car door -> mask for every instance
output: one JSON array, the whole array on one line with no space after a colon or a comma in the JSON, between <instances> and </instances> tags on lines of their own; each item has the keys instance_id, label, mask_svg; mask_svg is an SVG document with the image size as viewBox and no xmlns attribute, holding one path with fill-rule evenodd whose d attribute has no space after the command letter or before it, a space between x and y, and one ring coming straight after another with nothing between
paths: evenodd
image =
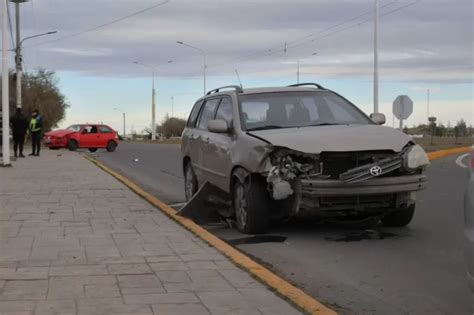
<instances>
[{"instance_id":1,"label":"car door","mask_svg":"<svg viewBox=\"0 0 474 315\"><path fill-rule=\"evenodd\" d=\"M197 127L197 123L204 101L202 100L195 103L189 117L182 135L182 151L183 157L188 157L193 165L194 172L197 174L199 171L197 167L198 155L199 149L196 144L197 135L198 133L196 129Z\"/></svg>"},{"instance_id":2,"label":"car door","mask_svg":"<svg viewBox=\"0 0 474 315\"><path fill-rule=\"evenodd\" d=\"M113 130L109 127L104 125L100 125L99 128L99 141L98 146L104 148L102 147L106 147L109 140L114 139L114 134Z\"/></svg>"},{"instance_id":3,"label":"car door","mask_svg":"<svg viewBox=\"0 0 474 315\"><path fill-rule=\"evenodd\" d=\"M221 100L215 115L214 119L227 121L226 122L229 128L229 133L215 133L208 131L204 139L203 153L204 155L204 166L211 182L224 189L227 187L229 170L231 163L230 148L233 141L233 107L231 97L224 96Z\"/></svg>"},{"instance_id":4,"label":"car door","mask_svg":"<svg viewBox=\"0 0 474 315\"><path fill-rule=\"evenodd\" d=\"M206 100L201 110L197 124L197 127L194 131L194 136L193 134L194 142L193 146L197 149L197 159L193 164L196 174L198 178L198 182L202 184L207 181L214 183L212 176L209 176L212 171L211 171L205 167L205 161L208 157L205 153L212 134L207 130L208 124L210 120L214 119L216 111L220 101L220 97L215 97Z\"/></svg>"},{"instance_id":5,"label":"car door","mask_svg":"<svg viewBox=\"0 0 474 315\"><path fill-rule=\"evenodd\" d=\"M97 125L87 125L82 129L79 144L80 147L88 148L92 148L97 147L97 144L100 139L100 134L99 136Z\"/></svg>"}]
</instances>

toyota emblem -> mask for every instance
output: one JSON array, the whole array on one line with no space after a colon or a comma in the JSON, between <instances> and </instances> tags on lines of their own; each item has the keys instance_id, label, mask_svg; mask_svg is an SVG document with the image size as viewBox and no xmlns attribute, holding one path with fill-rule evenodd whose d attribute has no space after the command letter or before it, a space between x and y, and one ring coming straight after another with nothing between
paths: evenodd
<instances>
[{"instance_id":1,"label":"toyota emblem","mask_svg":"<svg viewBox=\"0 0 474 315\"><path fill-rule=\"evenodd\" d=\"M379 166L373 166L370 170L370 174L375 177L381 175L382 173L382 168Z\"/></svg>"}]
</instances>

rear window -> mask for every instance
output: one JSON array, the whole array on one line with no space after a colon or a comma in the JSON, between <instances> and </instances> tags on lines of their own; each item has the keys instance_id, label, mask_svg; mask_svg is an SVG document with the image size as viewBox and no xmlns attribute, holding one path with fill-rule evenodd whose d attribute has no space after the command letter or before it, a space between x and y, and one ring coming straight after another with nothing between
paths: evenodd
<instances>
[{"instance_id":1,"label":"rear window","mask_svg":"<svg viewBox=\"0 0 474 315\"><path fill-rule=\"evenodd\" d=\"M100 126L99 129L100 133L112 133L112 131L109 127L105 126Z\"/></svg>"}]
</instances>

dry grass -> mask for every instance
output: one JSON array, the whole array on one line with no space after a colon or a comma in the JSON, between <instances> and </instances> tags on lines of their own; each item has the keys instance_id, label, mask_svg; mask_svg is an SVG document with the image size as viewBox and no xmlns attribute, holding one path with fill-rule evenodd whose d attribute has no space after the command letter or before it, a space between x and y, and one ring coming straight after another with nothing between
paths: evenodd
<instances>
[{"instance_id":1,"label":"dry grass","mask_svg":"<svg viewBox=\"0 0 474 315\"><path fill-rule=\"evenodd\" d=\"M456 139L452 137L433 137L433 146L431 143L431 137L425 137L423 138L413 138L414 142L420 145L428 152L457 147L461 147L473 145L474 138L466 137L462 138L458 138L456 143Z\"/></svg>"}]
</instances>

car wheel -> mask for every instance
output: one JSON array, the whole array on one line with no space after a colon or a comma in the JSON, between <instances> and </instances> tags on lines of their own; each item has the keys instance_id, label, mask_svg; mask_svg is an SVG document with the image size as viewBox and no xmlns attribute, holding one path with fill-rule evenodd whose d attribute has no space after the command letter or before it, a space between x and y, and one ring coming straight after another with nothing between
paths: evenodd
<instances>
[{"instance_id":1,"label":"car wheel","mask_svg":"<svg viewBox=\"0 0 474 315\"><path fill-rule=\"evenodd\" d=\"M112 141L109 141L106 148L108 152L114 152L117 146L116 142Z\"/></svg>"},{"instance_id":2,"label":"car wheel","mask_svg":"<svg viewBox=\"0 0 474 315\"><path fill-rule=\"evenodd\" d=\"M78 147L78 144L76 140L71 139L71 140L68 141L68 149L71 151L76 151Z\"/></svg>"},{"instance_id":3,"label":"car wheel","mask_svg":"<svg viewBox=\"0 0 474 315\"><path fill-rule=\"evenodd\" d=\"M91 152L96 152L97 150L97 148L89 148L88 150Z\"/></svg>"},{"instance_id":4,"label":"car wheel","mask_svg":"<svg viewBox=\"0 0 474 315\"><path fill-rule=\"evenodd\" d=\"M415 207L415 205L411 205L411 206L407 208L399 209L387 215L381 219L382 222L384 226L391 227L402 227L408 225L411 221L414 215Z\"/></svg>"},{"instance_id":5,"label":"car wheel","mask_svg":"<svg viewBox=\"0 0 474 315\"><path fill-rule=\"evenodd\" d=\"M268 213L269 201L268 194L265 183L261 178L254 176L250 176L245 179L244 183L236 177L232 192L233 196L233 205L235 213L237 229L242 232L248 234L261 234L265 233L268 223Z\"/></svg>"},{"instance_id":6,"label":"car wheel","mask_svg":"<svg viewBox=\"0 0 474 315\"><path fill-rule=\"evenodd\" d=\"M196 193L198 189L198 182L192 167L192 163L190 161L186 164L184 173L185 183L185 193L186 201L189 201Z\"/></svg>"}]
</instances>

